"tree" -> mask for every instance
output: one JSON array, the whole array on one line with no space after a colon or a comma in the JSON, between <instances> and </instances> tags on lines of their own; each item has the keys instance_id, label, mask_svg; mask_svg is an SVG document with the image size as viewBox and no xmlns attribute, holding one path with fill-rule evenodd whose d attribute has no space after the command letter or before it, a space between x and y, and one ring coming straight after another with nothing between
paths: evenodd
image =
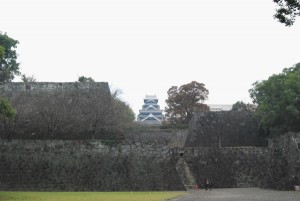
<instances>
[{"instance_id":1,"label":"tree","mask_svg":"<svg viewBox=\"0 0 300 201\"><path fill-rule=\"evenodd\" d=\"M120 89L113 89L112 91L111 89L111 94L113 101L112 100L113 108L116 120L116 125L117 129L121 129L121 130L129 128L133 126L133 123L135 119L135 115L131 107L120 99L120 94L122 94L122 90Z\"/></svg>"},{"instance_id":2,"label":"tree","mask_svg":"<svg viewBox=\"0 0 300 201\"><path fill-rule=\"evenodd\" d=\"M16 111L12 106L9 100L8 100L4 98L0 97L0 121L2 125L3 129L8 136L9 140L11 137L11 122L15 118L16 114Z\"/></svg>"},{"instance_id":3,"label":"tree","mask_svg":"<svg viewBox=\"0 0 300 201\"><path fill-rule=\"evenodd\" d=\"M294 23L297 16L300 16L300 0L273 0L278 6L280 8L276 9L276 13L274 16L275 18L279 20L279 22L283 23L287 26L291 26Z\"/></svg>"},{"instance_id":4,"label":"tree","mask_svg":"<svg viewBox=\"0 0 300 201\"><path fill-rule=\"evenodd\" d=\"M118 99L113 99L113 107L116 118L116 126L117 128L122 130L128 128L129 128L132 126L135 119L135 115L133 111L128 104Z\"/></svg>"},{"instance_id":5,"label":"tree","mask_svg":"<svg viewBox=\"0 0 300 201\"><path fill-rule=\"evenodd\" d=\"M247 103L247 104L242 101L238 101L234 104L233 105L231 110L234 111L245 111L254 112L256 110L256 106L253 104Z\"/></svg>"},{"instance_id":6,"label":"tree","mask_svg":"<svg viewBox=\"0 0 300 201\"><path fill-rule=\"evenodd\" d=\"M195 112L204 111L209 111L209 107L203 103L208 97L209 91L205 87L204 83L199 83L195 81L190 82L192 83L185 84L179 87L173 85L168 91L168 99L166 100L167 106L165 109L167 121L168 120L173 123L182 124L188 124Z\"/></svg>"},{"instance_id":7,"label":"tree","mask_svg":"<svg viewBox=\"0 0 300 201\"><path fill-rule=\"evenodd\" d=\"M9 100L0 97L0 114L1 118L10 119L14 118L16 114L16 112L14 108L12 106Z\"/></svg>"},{"instance_id":8,"label":"tree","mask_svg":"<svg viewBox=\"0 0 300 201\"><path fill-rule=\"evenodd\" d=\"M20 74L19 69L19 63L17 63L17 54L15 48L17 47L18 41L8 37L6 33L2 34L0 31L0 83L7 82L9 82L14 79L14 76Z\"/></svg>"},{"instance_id":9,"label":"tree","mask_svg":"<svg viewBox=\"0 0 300 201\"><path fill-rule=\"evenodd\" d=\"M65 94L64 94L60 92L56 92L52 94L48 93L41 93L40 92L38 101L36 101L35 105L37 109L37 111L35 115L37 117L36 119L40 126L40 129L45 132L46 135L52 140L59 131L63 126L63 122L68 118L66 114L67 114L67 110L66 105L68 104L66 100Z\"/></svg>"},{"instance_id":10,"label":"tree","mask_svg":"<svg viewBox=\"0 0 300 201\"><path fill-rule=\"evenodd\" d=\"M79 82L96 82L90 77L80 76L78 79Z\"/></svg>"},{"instance_id":11,"label":"tree","mask_svg":"<svg viewBox=\"0 0 300 201\"><path fill-rule=\"evenodd\" d=\"M252 98L254 103L257 104L257 109L254 115L259 118L260 124L265 131L266 131L268 135L279 135L289 131L300 131L300 62L292 67L284 69L282 73L273 75L268 78L268 80L264 80L253 84L253 88L249 90L251 98Z\"/></svg>"},{"instance_id":12,"label":"tree","mask_svg":"<svg viewBox=\"0 0 300 201\"><path fill-rule=\"evenodd\" d=\"M24 74L22 74L21 79L23 82L27 83L31 83L36 82L36 77L35 79L34 75L28 76Z\"/></svg>"}]
</instances>

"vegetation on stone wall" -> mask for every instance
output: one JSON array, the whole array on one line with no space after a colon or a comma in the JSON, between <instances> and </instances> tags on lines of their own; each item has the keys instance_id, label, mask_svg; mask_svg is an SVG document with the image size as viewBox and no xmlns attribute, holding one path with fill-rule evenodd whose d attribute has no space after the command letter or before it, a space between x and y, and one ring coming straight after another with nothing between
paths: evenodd
<instances>
[{"instance_id":1,"label":"vegetation on stone wall","mask_svg":"<svg viewBox=\"0 0 300 201\"><path fill-rule=\"evenodd\" d=\"M285 133L289 131L300 131L300 62L292 67L284 69L281 74L275 74L271 76L266 80L258 81L253 84L253 88L249 90L251 98L252 98L254 103L258 105L255 114L255 116L259 118L260 124L265 131L269 135L280 135Z\"/></svg>"},{"instance_id":2,"label":"vegetation on stone wall","mask_svg":"<svg viewBox=\"0 0 300 201\"><path fill-rule=\"evenodd\" d=\"M78 82L95 82L93 78L90 77L80 76L79 75Z\"/></svg>"},{"instance_id":3,"label":"vegetation on stone wall","mask_svg":"<svg viewBox=\"0 0 300 201\"><path fill-rule=\"evenodd\" d=\"M64 89L64 84L54 83L50 83L45 88L39 88L40 85L47 85L47 83L39 84L41 83L11 83L11 85L6 85L10 89L3 90L0 92L9 99L17 111L16 116L12 125L9 135L15 138L38 139L90 139L117 140L124 139L120 126L116 126L119 119L115 115L113 102L107 84L99 83L73 83L65 84L67 88ZM7 138L8 134L3 134L6 132L0 132L1 138ZM17 85L24 90L14 89Z\"/></svg>"},{"instance_id":4,"label":"vegetation on stone wall","mask_svg":"<svg viewBox=\"0 0 300 201\"><path fill-rule=\"evenodd\" d=\"M242 101L238 101L232 105L232 109L230 110L235 111L245 111L254 112L256 109L256 105L248 103L247 104Z\"/></svg>"},{"instance_id":5,"label":"vegetation on stone wall","mask_svg":"<svg viewBox=\"0 0 300 201\"><path fill-rule=\"evenodd\" d=\"M2 131L4 131L9 139L11 138L11 131L14 119L16 115L16 111L12 106L9 100L8 100L4 98L0 97L0 126Z\"/></svg>"},{"instance_id":6,"label":"vegetation on stone wall","mask_svg":"<svg viewBox=\"0 0 300 201\"><path fill-rule=\"evenodd\" d=\"M112 108L113 106L113 111L115 115L116 120L116 124L115 125L117 129L123 130L127 130L133 127L134 122L135 118L135 115L131 107L127 104L117 97L114 97L113 95Z\"/></svg>"},{"instance_id":7,"label":"vegetation on stone wall","mask_svg":"<svg viewBox=\"0 0 300 201\"><path fill-rule=\"evenodd\" d=\"M116 120L115 121L115 125L114 125L116 130L124 130L131 128L135 119L135 115L132 109L128 104L121 100L120 96L121 92L121 90L119 89L113 89L115 90L110 89L111 91L112 103L112 111L111 111L114 115ZM80 76L78 79L78 82L83 83L95 83L95 80L91 77Z\"/></svg>"}]
</instances>

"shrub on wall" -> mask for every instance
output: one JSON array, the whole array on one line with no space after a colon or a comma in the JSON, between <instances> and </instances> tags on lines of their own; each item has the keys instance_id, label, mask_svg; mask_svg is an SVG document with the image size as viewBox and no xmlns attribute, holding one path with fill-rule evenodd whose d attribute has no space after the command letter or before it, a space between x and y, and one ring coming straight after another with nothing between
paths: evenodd
<instances>
[{"instance_id":1,"label":"shrub on wall","mask_svg":"<svg viewBox=\"0 0 300 201\"><path fill-rule=\"evenodd\" d=\"M1 93L11 100L12 104L17 110L13 132L15 138L46 139L123 139L123 135L115 127L117 119L116 120L112 106L112 100L107 83L46 83L45 85L37 83L31 83L29 88L23 83L12 83L3 87ZM7 137L1 133L1 138Z\"/></svg>"}]
</instances>

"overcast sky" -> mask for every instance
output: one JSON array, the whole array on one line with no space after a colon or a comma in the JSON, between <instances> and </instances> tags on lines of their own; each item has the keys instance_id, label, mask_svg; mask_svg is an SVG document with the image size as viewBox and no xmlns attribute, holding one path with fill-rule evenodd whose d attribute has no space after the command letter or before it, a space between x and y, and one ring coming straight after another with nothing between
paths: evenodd
<instances>
[{"instance_id":1,"label":"overcast sky","mask_svg":"<svg viewBox=\"0 0 300 201\"><path fill-rule=\"evenodd\" d=\"M156 95L163 110L168 89L172 86L178 86L194 81L204 83L209 92L208 104L232 104L238 101L251 102L248 91L254 81L266 79L271 75L281 72L283 68L290 67L300 61L300 19L291 27L287 27L273 19L276 6L271 0L118 0L0 0L0 30L20 42L17 49L21 72L35 77L39 82L72 82L77 80L80 75L91 77L96 81L108 82L113 89L121 89L123 93L120 97L132 107L136 115L142 106L145 95ZM14 81L21 80L17 77Z\"/></svg>"}]
</instances>

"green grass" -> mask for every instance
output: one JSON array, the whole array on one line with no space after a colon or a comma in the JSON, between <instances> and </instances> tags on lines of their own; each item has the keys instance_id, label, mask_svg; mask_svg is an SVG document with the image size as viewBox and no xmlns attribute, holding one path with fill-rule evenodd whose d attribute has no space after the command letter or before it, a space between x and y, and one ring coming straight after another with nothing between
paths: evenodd
<instances>
[{"instance_id":1,"label":"green grass","mask_svg":"<svg viewBox=\"0 0 300 201\"><path fill-rule=\"evenodd\" d=\"M0 201L163 201L168 199L177 197L185 194L185 192L0 192Z\"/></svg>"}]
</instances>

